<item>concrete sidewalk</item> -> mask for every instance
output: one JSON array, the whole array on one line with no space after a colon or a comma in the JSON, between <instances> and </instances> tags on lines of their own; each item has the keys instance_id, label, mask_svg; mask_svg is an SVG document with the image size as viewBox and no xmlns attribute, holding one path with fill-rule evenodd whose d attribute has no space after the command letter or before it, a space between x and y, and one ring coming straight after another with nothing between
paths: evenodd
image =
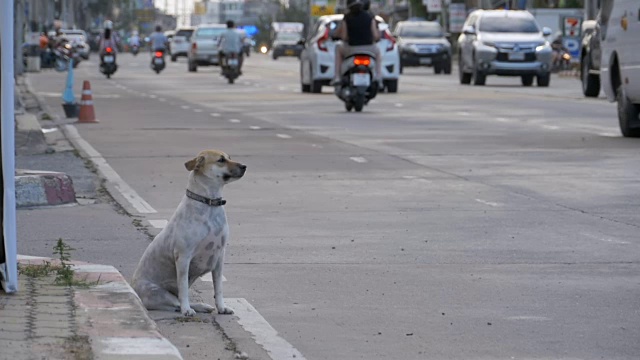
<instances>
[{"instance_id":1,"label":"concrete sidewalk","mask_svg":"<svg viewBox=\"0 0 640 360\"><path fill-rule=\"evenodd\" d=\"M217 325L214 314L200 314L194 318L185 319L178 313L167 313L157 322L172 326L168 336L164 336L127 282L132 275L138 260L151 239L150 235L137 219L126 213L109 195L89 161L80 157L58 128L60 124L75 121L63 118L62 110L51 109L33 93L23 77L18 82L16 95L23 106L17 111L16 151L16 179L18 251L20 263L19 292L9 295L0 291L0 359L183 359L211 358L228 360L244 358ZM59 238L72 248L71 257L89 262L72 261L75 279L81 282L80 286L54 286L55 272L29 276L28 266L59 263L52 256L53 247ZM174 331L179 326L183 331Z\"/></svg>"}]
</instances>

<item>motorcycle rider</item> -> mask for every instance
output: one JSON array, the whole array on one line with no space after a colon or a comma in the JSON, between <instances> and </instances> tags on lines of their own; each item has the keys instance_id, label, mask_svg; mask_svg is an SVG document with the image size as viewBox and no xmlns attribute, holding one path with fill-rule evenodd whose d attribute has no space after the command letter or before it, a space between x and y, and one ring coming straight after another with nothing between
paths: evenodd
<instances>
[{"instance_id":1,"label":"motorcycle rider","mask_svg":"<svg viewBox=\"0 0 640 360\"><path fill-rule=\"evenodd\" d=\"M219 39L218 44L220 62L221 64L224 57L228 54L234 53L238 54L238 70L239 74L242 74L243 54L242 55L243 46L242 35L239 31L235 29L235 23L231 20L226 21L227 30L223 33L222 33Z\"/></svg>"},{"instance_id":2,"label":"motorcycle rider","mask_svg":"<svg viewBox=\"0 0 640 360\"><path fill-rule=\"evenodd\" d=\"M130 47L140 47L140 38L137 31L134 31L129 39L129 43Z\"/></svg>"},{"instance_id":3,"label":"motorcycle rider","mask_svg":"<svg viewBox=\"0 0 640 360\"><path fill-rule=\"evenodd\" d=\"M163 34L161 25L157 25L154 32L149 36L149 40L151 44L150 49L152 53L157 51L161 51L164 55L166 53L168 42L168 38Z\"/></svg>"},{"instance_id":4,"label":"motorcycle rider","mask_svg":"<svg viewBox=\"0 0 640 360\"><path fill-rule=\"evenodd\" d=\"M113 33L113 22L109 20L106 20L103 25L104 29L102 36L100 38L99 48L100 60L100 68L104 67L104 53L107 48L111 48L114 55L117 51L117 45L115 37Z\"/></svg>"},{"instance_id":5,"label":"motorcycle rider","mask_svg":"<svg viewBox=\"0 0 640 360\"><path fill-rule=\"evenodd\" d=\"M551 44L552 52L552 65L557 66L561 59L562 53L564 52L569 53L569 50L564 46L563 41L562 33L558 32L555 37Z\"/></svg>"},{"instance_id":6,"label":"motorcycle rider","mask_svg":"<svg viewBox=\"0 0 640 360\"><path fill-rule=\"evenodd\" d=\"M361 0L347 0L348 13L343 18L335 32L335 37L344 40L341 44L336 47L335 62L335 75L331 85L337 85L341 83L342 74L341 71L343 59L355 53L366 52L374 54L376 60L375 79L381 86L381 54L376 44L380 38L380 34L375 20L369 11L365 11L365 3Z\"/></svg>"}]
</instances>

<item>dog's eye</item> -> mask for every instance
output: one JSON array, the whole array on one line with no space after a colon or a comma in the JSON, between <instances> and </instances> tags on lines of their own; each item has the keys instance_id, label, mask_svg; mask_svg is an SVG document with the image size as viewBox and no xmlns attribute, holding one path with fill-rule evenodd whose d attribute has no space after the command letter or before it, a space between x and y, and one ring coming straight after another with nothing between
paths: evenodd
<instances>
[{"instance_id":1,"label":"dog's eye","mask_svg":"<svg viewBox=\"0 0 640 360\"><path fill-rule=\"evenodd\" d=\"M227 160L223 157L222 157L216 162L221 163L223 163Z\"/></svg>"}]
</instances>

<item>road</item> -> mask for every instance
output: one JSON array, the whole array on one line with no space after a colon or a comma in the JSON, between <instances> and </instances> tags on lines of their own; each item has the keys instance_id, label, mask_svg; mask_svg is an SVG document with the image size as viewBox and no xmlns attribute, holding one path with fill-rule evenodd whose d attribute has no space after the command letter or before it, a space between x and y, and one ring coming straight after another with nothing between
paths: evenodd
<instances>
[{"instance_id":1,"label":"road","mask_svg":"<svg viewBox=\"0 0 640 360\"><path fill-rule=\"evenodd\" d=\"M205 148L221 149L249 166L246 177L224 189L232 236L227 253L225 297L246 299L289 345L308 359L634 359L640 355L640 249L638 204L640 191L639 142L619 135L615 106L604 99L584 99L577 79L553 76L550 88L521 87L519 79L490 77L484 87L459 85L457 75L434 75L430 69L407 69L400 81L398 94L380 94L361 114L349 113L327 87L322 94L301 94L297 60L253 55L245 63L244 74L235 85L228 85L218 74L219 68L202 68L190 74L183 58L158 76L149 69L145 53L134 58L125 53L119 57L120 69L110 81L99 75L95 61L79 65L76 77L91 80L99 123L76 125L78 132L132 190L119 193L112 183L111 189L124 208L151 228L170 217L184 192L187 176L183 164ZM61 88L40 86L41 96L57 96ZM150 207L130 200L137 195ZM62 77L52 72L39 76Z\"/></svg>"}]
</instances>

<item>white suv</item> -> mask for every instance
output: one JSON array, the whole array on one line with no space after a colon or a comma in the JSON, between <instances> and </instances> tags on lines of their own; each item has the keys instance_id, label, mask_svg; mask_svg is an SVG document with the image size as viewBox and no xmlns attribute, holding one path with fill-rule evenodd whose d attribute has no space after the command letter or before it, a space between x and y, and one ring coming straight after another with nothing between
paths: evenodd
<instances>
[{"instance_id":1,"label":"white suv","mask_svg":"<svg viewBox=\"0 0 640 360\"><path fill-rule=\"evenodd\" d=\"M334 76L335 50L338 41L332 40L332 35L343 18L342 14L321 16L310 32L309 37L301 54L300 69L301 86L302 92L320 93L323 86L329 85ZM381 17L376 16L381 34L381 39L377 44L381 52L382 58L382 76L384 87L388 92L397 92L400 67L400 58L395 38L391 34L387 25Z\"/></svg>"},{"instance_id":2,"label":"white suv","mask_svg":"<svg viewBox=\"0 0 640 360\"><path fill-rule=\"evenodd\" d=\"M617 101L617 107L620 129L624 137L640 137L640 24L640 6L638 0L604 1L601 10L601 53L602 51L600 78L601 85L609 101Z\"/></svg>"},{"instance_id":3,"label":"white suv","mask_svg":"<svg viewBox=\"0 0 640 360\"><path fill-rule=\"evenodd\" d=\"M171 61L174 62L178 59L176 58L180 56L188 57L188 53L190 49L190 40L194 30L193 28L187 28L181 28L177 29L175 33L170 42L169 49L171 56Z\"/></svg>"}]
</instances>

